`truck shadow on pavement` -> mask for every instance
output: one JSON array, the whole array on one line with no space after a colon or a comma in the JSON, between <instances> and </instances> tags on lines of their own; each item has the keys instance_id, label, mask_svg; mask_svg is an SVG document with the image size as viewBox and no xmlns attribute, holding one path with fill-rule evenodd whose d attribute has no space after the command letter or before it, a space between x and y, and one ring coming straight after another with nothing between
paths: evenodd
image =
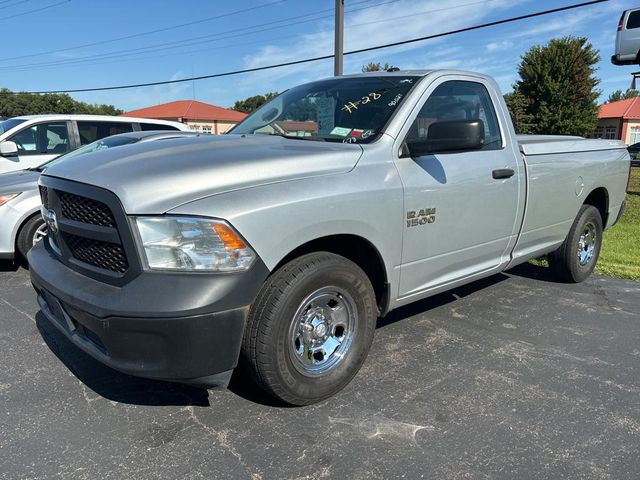
<instances>
[{"instance_id":1,"label":"truck shadow on pavement","mask_svg":"<svg viewBox=\"0 0 640 480\"><path fill-rule=\"evenodd\" d=\"M528 263L523 263L505 272L510 275L546 282L553 283L566 283L555 276L552 269L546 266L535 265Z\"/></svg>"},{"instance_id":2,"label":"truck shadow on pavement","mask_svg":"<svg viewBox=\"0 0 640 480\"><path fill-rule=\"evenodd\" d=\"M14 262L10 260L0 260L0 272L13 272L17 271L20 267L20 265L16 262Z\"/></svg>"},{"instance_id":3,"label":"truck shadow on pavement","mask_svg":"<svg viewBox=\"0 0 640 480\"><path fill-rule=\"evenodd\" d=\"M46 344L62 363L83 383L89 388L106 399L127 404L155 406L210 406L208 390L176 383L140 378L121 373L106 366L86 354L75 346L50 323L42 313L38 312L36 316L36 325ZM507 280L512 275L544 281L555 281L548 268L525 264L513 269L454 289L397 309L377 321L377 330L392 324L443 306L479 291ZM253 384L248 374L238 367L228 388L231 392L251 402L273 407L285 407L287 406L273 399Z\"/></svg>"},{"instance_id":4,"label":"truck shadow on pavement","mask_svg":"<svg viewBox=\"0 0 640 480\"><path fill-rule=\"evenodd\" d=\"M208 391L186 385L134 377L114 370L104 365L86 354L74 345L51 324L40 311L36 315L36 325L43 339L49 348L66 367L83 383L89 388L106 399L127 404L159 406L209 406Z\"/></svg>"}]
</instances>

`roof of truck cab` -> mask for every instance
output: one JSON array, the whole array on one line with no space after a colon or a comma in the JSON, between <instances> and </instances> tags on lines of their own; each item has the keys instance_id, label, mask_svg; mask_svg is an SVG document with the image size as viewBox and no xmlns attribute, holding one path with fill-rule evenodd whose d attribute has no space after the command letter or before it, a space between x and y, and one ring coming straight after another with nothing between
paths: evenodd
<instances>
[{"instance_id":1,"label":"roof of truck cab","mask_svg":"<svg viewBox=\"0 0 640 480\"><path fill-rule=\"evenodd\" d=\"M490 76L480 73L472 71L453 69L407 69L409 70L381 71L366 72L343 75L340 78L365 78L371 76L379 77L384 76L394 77L395 76L409 76L424 77L428 75L436 73L440 75L459 75L476 77L493 80ZM328 77L323 80L325 80L338 77Z\"/></svg>"}]
</instances>

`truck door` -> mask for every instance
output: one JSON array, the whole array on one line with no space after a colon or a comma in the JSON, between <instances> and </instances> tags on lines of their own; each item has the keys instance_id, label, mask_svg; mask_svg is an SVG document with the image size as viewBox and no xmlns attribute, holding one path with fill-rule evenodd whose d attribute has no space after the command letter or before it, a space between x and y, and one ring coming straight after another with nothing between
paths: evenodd
<instances>
[{"instance_id":1,"label":"truck door","mask_svg":"<svg viewBox=\"0 0 640 480\"><path fill-rule=\"evenodd\" d=\"M457 120L482 120L485 140L481 149L435 151L420 156L400 155L396 162L404 187L405 220L399 297L407 297L421 294L469 277L501 268L508 260L517 236L517 227L522 215L520 202L523 174L519 163L520 159L511 142L505 140L511 136L501 126L496 112L495 89L481 80L446 80L453 77L443 77L433 83L426 91L401 136L405 143L426 140L430 125L439 122Z\"/></svg>"}]
</instances>

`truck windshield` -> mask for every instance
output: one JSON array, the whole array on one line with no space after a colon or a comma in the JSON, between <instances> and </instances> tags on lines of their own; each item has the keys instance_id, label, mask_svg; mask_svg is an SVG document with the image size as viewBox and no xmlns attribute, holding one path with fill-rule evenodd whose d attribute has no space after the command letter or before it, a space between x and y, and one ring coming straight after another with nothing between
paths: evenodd
<instances>
[{"instance_id":1,"label":"truck windshield","mask_svg":"<svg viewBox=\"0 0 640 480\"><path fill-rule=\"evenodd\" d=\"M319 81L292 88L267 103L246 118L228 133L234 134L268 134L310 140L356 143L369 143L378 136L395 110L419 78L415 76L370 76L365 77L339 78Z\"/></svg>"},{"instance_id":2,"label":"truck windshield","mask_svg":"<svg viewBox=\"0 0 640 480\"><path fill-rule=\"evenodd\" d=\"M4 133L18 125L19 125L27 120L26 119L12 118L2 121L0 121L0 134Z\"/></svg>"}]
</instances>

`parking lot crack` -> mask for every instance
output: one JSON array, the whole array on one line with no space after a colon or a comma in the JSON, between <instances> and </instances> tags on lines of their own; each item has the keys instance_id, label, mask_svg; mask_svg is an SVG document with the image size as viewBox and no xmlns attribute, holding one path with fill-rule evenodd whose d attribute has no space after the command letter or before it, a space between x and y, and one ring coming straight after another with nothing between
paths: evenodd
<instances>
[{"instance_id":1,"label":"parking lot crack","mask_svg":"<svg viewBox=\"0 0 640 480\"><path fill-rule=\"evenodd\" d=\"M34 317L20 309L16 307L12 304L4 299L0 299L1 302L8 306L15 311L31 320L35 325L36 321Z\"/></svg>"},{"instance_id":2,"label":"parking lot crack","mask_svg":"<svg viewBox=\"0 0 640 480\"><path fill-rule=\"evenodd\" d=\"M207 434L211 435L216 439L218 444L233 456L245 470L251 480L262 480L262 474L255 472L251 472L251 469L240 452L233 445L229 438L229 432L225 430L217 430L206 424L199 419L196 414L193 406L185 406L182 410L187 412L194 423L202 428Z\"/></svg>"}]
</instances>

